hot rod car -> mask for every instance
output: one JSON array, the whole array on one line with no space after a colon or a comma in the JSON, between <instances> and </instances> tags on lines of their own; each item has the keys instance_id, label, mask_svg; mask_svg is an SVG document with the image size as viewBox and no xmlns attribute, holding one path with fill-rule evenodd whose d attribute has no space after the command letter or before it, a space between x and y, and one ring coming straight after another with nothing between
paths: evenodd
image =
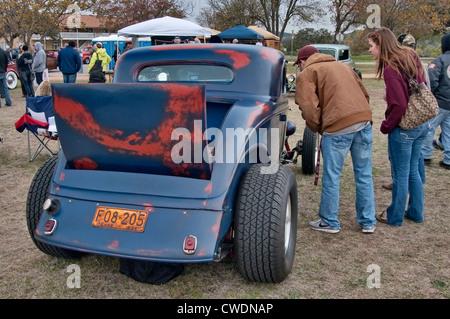
<instances>
[{"instance_id":1,"label":"hot rod car","mask_svg":"<svg viewBox=\"0 0 450 319\"><path fill-rule=\"evenodd\" d=\"M297 226L297 186L295 176L282 157L286 135L288 103L286 88L285 58L280 52L271 48L247 45L209 44L164 45L133 49L120 57L115 70L113 84L52 84L53 107L61 146L59 155L51 158L36 173L29 190L26 213L29 232L36 246L45 253L56 256L72 258L88 253L164 263L198 263L218 261L232 252L237 267L244 278L259 282L281 282L289 275L294 260Z\"/></svg>"}]
</instances>

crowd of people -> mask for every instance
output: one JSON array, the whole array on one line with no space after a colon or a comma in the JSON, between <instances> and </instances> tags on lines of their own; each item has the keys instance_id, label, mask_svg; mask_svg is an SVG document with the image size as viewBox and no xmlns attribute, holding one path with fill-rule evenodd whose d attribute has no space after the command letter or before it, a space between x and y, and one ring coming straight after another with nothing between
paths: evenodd
<instances>
[{"instance_id":1,"label":"crowd of people","mask_svg":"<svg viewBox=\"0 0 450 319\"><path fill-rule=\"evenodd\" d=\"M339 181L346 154L351 153L356 189L356 198L355 202L356 218L364 233L373 233L377 221L393 226L402 226L405 218L421 224L424 220L424 203L425 163L430 163L434 147L443 150L444 159L438 164L445 169L450 169L450 34L443 35L441 42L442 54L436 58L425 69L411 42L411 34L398 39L389 28L381 27L368 34L369 51L376 63L377 79L385 81L385 94L386 106L385 117L380 126L381 133L386 134L388 141L388 153L391 169L392 185L386 189L391 189L392 203L384 210L375 212L371 157L372 153L372 115L369 105L369 97L360 79L350 67L338 62L331 56L319 53L314 46L305 46L299 50L297 61L301 71L297 81L295 101L299 106L308 127L313 131L321 134L321 146L323 161L322 192L319 210L319 220L308 223L312 229L332 233L341 231L338 218L339 204ZM419 83L426 83L438 101L440 112L436 117L410 130L402 129L399 124L407 108L410 94L408 84L409 74ZM439 124L442 131L438 140L434 140L435 132Z\"/></svg>"},{"instance_id":2,"label":"crowd of people","mask_svg":"<svg viewBox=\"0 0 450 319\"><path fill-rule=\"evenodd\" d=\"M30 50L27 45L19 45L20 52L16 60L23 96L34 96L34 84L40 85L43 80L43 74L46 67L46 54L41 42L35 42L33 46L34 50ZM133 41L126 41L121 51L116 44L111 57L107 54L106 50L100 42L94 44L90 53L91 57L87 72L90 74L89 83L107 82L105 74L107 66L112 60L116 63L120 55L125 53L133 48ZM63 83L76 83L77 75L82 68L82 61L74 41L69 41L64 48L59 51L57 59L58 66L63 76ZM6 50L0 49L0 88L1 98L5 98L6 106L12 105L7 88L6 79L6 66L13 61L10 47L6 45ZM180 37L175 36L171 43L175 44L190 43L202 43L198 38L182 41ZM212 36L210 42L218 42L223 43L223 40L216 36ZM257 41L256 45L265 45L262 39ZM231 43L240 43L236 38Z\"/></svg>"}]
</instances>

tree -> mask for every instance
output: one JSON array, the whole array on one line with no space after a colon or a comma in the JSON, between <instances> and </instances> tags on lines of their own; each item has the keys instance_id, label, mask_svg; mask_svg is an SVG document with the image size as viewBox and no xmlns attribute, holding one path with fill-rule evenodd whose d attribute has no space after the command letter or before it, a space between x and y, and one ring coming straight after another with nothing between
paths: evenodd
<instances>
[{"instance_id":1,"label":"tree","mask_svg":"<svg viewBox=\"0 0 450 319\"><path fill-rule=\"evenodd\" d=\"M294 47L295 51L306 45L317 43L332 43L333 35L326 29L322 28L318 30L311 28L300 29L294 38Z\"/></svg>"},{"instance_id":2,"label":"tree","mask_svg":"<svg viewBox=\"0 0 450 319\"><path fill-rule=\"evenodd\" d=\"M381 26L388 28L396 34L407 32L413 33L416 38L423 37L429 35L434 31L444 31L446 25L450 20L450 0L380 0L376 2L380 9L380 16ZM356 1L357 13L363 19L360 21L361 25L365 24L364 18L368 17L367 9L368 5L373 3L373 0L342 0L345 1Z\"/></svg>"},{"instance_id":3,"label":"tree","mask_svg":"<svg viewBox=\"0 0 450 319\"><path fill-rule=\"evenodd\" d=\"M167 16L178 18L186 18L187 15L193 11L193 3L179 0L123 0L119 1L115 0L98 0L93 10L101 19L104 25L113 26L113 28L117 30L130 25L156 18Z\"/></svg>"},{"instance_id":4,"label":"tree","mask_svg":"<svg viewBox=\"0 0 450 319\"><path fill-rule=\"evenodd\" d=\"M13 1L0 1L0 36L4 37L8 45L12 46L14 38L21 37L25 44L30 45L32 34L40 34L41 37L49 35L55 35L59 29L63 17L66 12L69 5L77 4L81 10L89 9L96 0L81 0L77 1L69 0L17 0Z\"/></svg>"},{"instance_id":5,"label":"tree","mask_svg":"<svg viewBox=\"0 0 450 319\"><path fill-rule=\"evenodd\" d=\"M256 24L256 20L253 16L253 11L252 7L255 3L255 1L250 0L208 0L208 6L201 9L200 15L197 19L197 22L202 25L210 27L210 28L222 31L238 25L248 26Z\"/></svg>"},{"instance_id":6,"label":"tree","mask_svg":"<svg viewBox=\"0 0 450 319\"><path fill-rule=\"evenodd\" d=\"M347 32L353 28L362 30L353 33L351 38L348 37L344 42L352 47L353 52L366 51L365 47L367 42L367 33L377 27L367 24L369 16L379 13L379 26L388 27L392 32L398 36L409 31L417 40L421 38L428 37L434 33L440 33L445 32L445 27L449 25L450 21L450 0L380 0L376 2L372 0L330 0L330 7L332 10L332 20L335 24L335 35L334 39L339 32ZM380 10L377 12L371 11L374 5Z\"/></svg>"},{"instance_id":7,"label":"tree","mask_svg":"<svg viewBox=\"0 0 450 319\"><path fill-rule=\"evenodd\" d=\"M312 22L314 16L321 16L322 12L320 8L314 2L307 0L258 0L259 6L254 13L255 17L268 31L280 36L280 40L281 40L289 23L301 24L304 22Z\"/></svg>"},{"instance_id":8,"label":"tree","mask_svg":"<svg viewBox=\"0 0 450 319\"><path fill-rule=\"evenodd\" d=\"M312 4L312 0L208 0L209 8L203 8L200 17L196 18L200 24L208 26L214 29L223 30L233 27L240 24L245 26L256 25L263 27L268 31L279 36L281 40L289 23L294 23L311 22L314 15L320 14L320 8Z\"/></svg>"},{"instance_id":9,"label":"tree","mask_svg":"<svg viewBox=\"0 0 450 319\"><path fill-rule=\"evenodd\" d=\"M337 43L337 34L347 32L350 28L360 26L361 24L360 14L361 4L359 0L331 0L330 10L332 14L331 19L335 26L334 32L333 43Z\"/></svg>"}]
</instances>

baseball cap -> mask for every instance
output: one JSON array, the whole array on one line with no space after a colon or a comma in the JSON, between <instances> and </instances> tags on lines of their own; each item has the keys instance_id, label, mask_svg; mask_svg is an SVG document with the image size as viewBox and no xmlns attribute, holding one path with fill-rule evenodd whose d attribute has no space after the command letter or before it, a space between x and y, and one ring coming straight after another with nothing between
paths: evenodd
<instances>
[{"instance_id":1,"label":"baseball cap","mask_svg":"<svg viewBox=\"0 0 450 319\"><path fill-rule=\"evenodd\" d=\"M416 41L415 39L412 35L408 33L409 34L404 34L400 36L399 36L398 40L402 45L411 47L415 47Z\"/></svg>"},{"instance_id":2,"label":"baseball cap","mask_svg":"<svg viewBox=\"0 0 450 319\"><path fill-rule=\"evenodd\" d=\"M295 60L295 64L301 63L300 62L300 60L305 60L315 53L319 53L319 51L316 47L309 45L307 45L303 47L298 51L298 56L296 62Z\"/></svg>"}]
</instances>

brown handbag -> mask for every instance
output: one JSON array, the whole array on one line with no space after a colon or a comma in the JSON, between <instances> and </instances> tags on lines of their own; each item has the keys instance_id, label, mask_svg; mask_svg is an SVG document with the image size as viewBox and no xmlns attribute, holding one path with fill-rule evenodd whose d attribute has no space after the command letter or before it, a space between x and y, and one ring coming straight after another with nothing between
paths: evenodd
<instances>
[{"instance_id":1,"label":"brown handbag","mask_svg":"<svg viewBox=\"0 0 450 319\"><path fill-rule=\"evenodd\" d=\"M399 124L400 127L405 130L410 130L421 125L437 115L439 112L439 107L436 99L433 94L423 82L419 84L411 75L404 71L408 77L409 97L408 105L406 111Z\"/></svg>"}]
</instances>

